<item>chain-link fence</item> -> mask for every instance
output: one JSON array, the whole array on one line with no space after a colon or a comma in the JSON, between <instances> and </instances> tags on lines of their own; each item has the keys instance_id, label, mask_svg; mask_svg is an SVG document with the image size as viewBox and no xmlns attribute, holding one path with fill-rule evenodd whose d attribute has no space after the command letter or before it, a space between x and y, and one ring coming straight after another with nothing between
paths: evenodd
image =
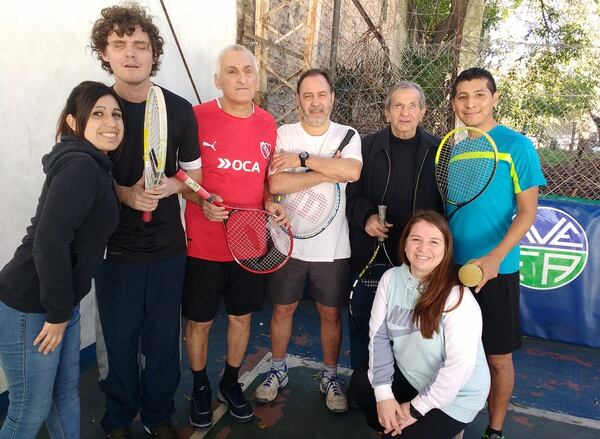
<instances>
[{"instance_id":1,"label":"chain-link fence","mask_svg":"<svg viewBox=\"0 0 600 439\"><path fill-rule=\"evenodd\" d=\"M299 75L307 66L334 69L336 99L332 119L353 126L362 134L374 132L385 125L383 114L385 96L392 85L401 80L415 81L422 86L427 96L427 112L423 124L427 130L441 136L456 124L448 98L451 83L461 69L475 65L488 68L496 78L501 96L496 115L498 121L526 134L536 145L548 183L542 194L600 199L600 64L596 62L583 66L563 61L575 51L585 51L591 61L600 59L600 43L575 41L572 46L562 43L552 46L552 40L534 44L512 36L510 30L501 38L482 30L481 18L454 30L436 15L439 11L433 7L424 14L407 14L407 2L379 0L341 0L339 37L332 36L334 0L247 0L245 4L243 42L252 48L258 48L261 42L268 51L261 59L263 72L268 79L260 101L282 124L298 120L295 85ZM263 37L256 37L256 2L266 3L270 14L263 21ZM337 43L336 63L331 64L332 46Z\"/></svg>"}]
</instances>

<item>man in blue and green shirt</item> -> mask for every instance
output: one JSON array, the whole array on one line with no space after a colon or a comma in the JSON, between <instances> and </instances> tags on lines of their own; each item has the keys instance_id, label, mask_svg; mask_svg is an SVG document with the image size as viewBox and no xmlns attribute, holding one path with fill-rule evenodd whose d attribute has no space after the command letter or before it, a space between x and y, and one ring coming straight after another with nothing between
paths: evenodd
<instances>
[{"instance_id":1,"label":"man in blue and green shirt","mask_svg":"<svg viewBox=\"0 0 600 439\"><path fill-rule=\"evenodd\" d=\"M474 290L482 312L483 322L483 333L482 338L491 374L491 387L488 399L489 425L482 438L503 439L502 429L514 384L514 369L511 354L521 346L519 315L519 243L534 222L537 209L538 187L546 184L535 148L530 140L521 134L496 122L493 112L498 102L499 96L493 76L486 70L479 68L471 68L464 71L456 78L451 91L451 99L455 115L466 125L486 131L494 140L498 149L498 166L492 182L476 200L458 210L451 218L450 225L454 240L456 262L461 265L472 259L483 271L483 280Z\"/></svg>"}]
</instances>

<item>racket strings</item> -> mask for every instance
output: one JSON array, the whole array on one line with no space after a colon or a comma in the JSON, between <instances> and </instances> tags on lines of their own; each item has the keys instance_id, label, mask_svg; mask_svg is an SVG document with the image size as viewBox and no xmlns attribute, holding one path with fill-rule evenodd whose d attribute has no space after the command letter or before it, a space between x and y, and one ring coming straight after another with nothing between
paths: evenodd
<instances>
[{"instance_id":1,"label":"racket strings","mask_svg":"<svg viewBox=\"0 0 600 439\"><path fill-rule=\"evenodd\" d=\"M295 238L304 239L309 238L316 235L325 229L334 219L341 203L341 192L338 184L330 183L322 183L308 189L295 193L286 195L281 201L281 203L287 211L290 224L290 228L293 232Z\"/></svg>"},{"instance_id":2,"label":"racket strings","mask_svg":"<svg viewBox=\"0 0 600 439\"><path fill-rule=\"evenodd\" d=\"M151 188L160 184L163 176L162 161L161 157L163 153L161 150L162 147L160 114L161 108L156 94L152 93L146 101L148 116L145 120L144 128L146 132L148 148L146 152L145 161L145 183L147 188Z\"/></svg>"},{"instance_id":3,"label":"racket strings","mask_svg":"<svg viewBox=\"0 0 600 439\"><path fill-rule=\"evenodd\" d=\"M291 248L291 237L285 228L278 225L273 216L259 210L236 210L231 212L226 224L226 232L229 249L236 260L241 265L255 272L269 272L284 264L288 259Z\"/></svg>"},{"instance_id":4,"label":"racket strings","mask_svg":"<svg viewBox=\"0 0 600 439\"><path fill-rule=\"evenodd\" d=\"M371 266L364 274L360 281L365 287L376 291L382 275L393 265L385 263L376 263Z\"/></svg>"},{"instance_id":5,"label":"racket strings","mask_svg":"<svg viewBox=\"0 0 600 439\"><path fill-rule=\"evenodd\" d=\"M285 207L294 214L313 224L319 222L321 217L327 208L329 203L326 197L323 193L317 192L309 188L294 194L294 196L290 198L290 202Z\"/></svg>"},{"instance_id":6,"label":"racket strings","mask_svg":"<svg viewBox=\"0 0 600 439\"><path fill-rule=\"evenodd\" d=\"M494 148L484 135L474 138L467 137L465 132L460 133L447 139L441 150L438 163L436 167L436 176L440 188L449 203L459 205L467 203L476 198L487 186L494 174L496 165L496 156Z\"/></svg>"}]
</instances>

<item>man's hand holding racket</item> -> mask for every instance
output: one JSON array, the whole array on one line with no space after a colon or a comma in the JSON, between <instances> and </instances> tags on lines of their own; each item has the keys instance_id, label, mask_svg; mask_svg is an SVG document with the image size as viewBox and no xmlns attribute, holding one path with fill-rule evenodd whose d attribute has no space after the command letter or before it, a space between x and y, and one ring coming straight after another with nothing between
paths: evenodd
<instances>
[{"instance_id":1,"label":"man's hand holding racket","mask_svg":"<svg viewBox=\"0 0 600 439\"><path fill-rule=\"evenodd\" d=\"M272 199L267 199L264 204L265 210L275 215L276 215L276 221L279 225L287 227L289 223L289 219L286 211L283 206Z\"/></svg>"},{"instance_id":2,"label":"man's hand holding racket","mask_svg":"<svg viewBox=\"0 0 600 439\"><path fill-rule=\"evenodd\" d=\"M160 198L144 189L144 184L145 178L143 174L142 176L133 186L116 186L116 190L119 200L131 208L136 210L152 212L158 207L158 201Z\"/></svg>"},{"instance_id":3,"label":"man's hand holding racket","mask_svg":"<svg viewBox=\"0 0 600 439\"><path fill-rule=\"evenodd\" d=\"M207 219L217 222L226 220L229 216L229 209L223 205L219 205L209 202L203 198L199 198L199 204L201 205L203 212ZM284 208L278 203L272 200L267 200L264 205L266 211L276 215L276 222L280 225L287 226L288 222L288 218ZM218 203L222 203L223 199L217 194L211 194Z\"/></svg>"},{"instance_id":4,"label":"man's hand holding racket","mask_svg":"<svg viewBox=\"0 0 600 439\"><path fill-rule=\"evenodd\" d=\"M199 203L202 208L203 212L207 219L217 222L226 220L229 214L229 210L224 205L220 205L212 203L200 197L199 198ZM218 203L222 203L224 199L217 194L211 194Z\"/></svg>"},{"instance_id":5,"label":"man's hand holding racket","mask_svg":"<svg viewBox=\"0 0 600 439\"><path fill-rule=\"evenodd\" d=\"M386 239L388 238L388 233L393 224L386 221L382 224L380 223L379 214L372 214L367 220L365 226L365 231L369 236L374 237Z\"/></svg>"},{"instance_id":6,"label":"man's hand holding racket","mask_svg":"<svg viewBox=\"0 0 600 439\"><path fill-rule=\"evenodd\" d=\"M150 189L146 188L145 192L150 195L159 199L166 198L174 194L180 193L185 186L176 179L172 177L162 177L160 184Z\"/></svg>"}]
</instances>

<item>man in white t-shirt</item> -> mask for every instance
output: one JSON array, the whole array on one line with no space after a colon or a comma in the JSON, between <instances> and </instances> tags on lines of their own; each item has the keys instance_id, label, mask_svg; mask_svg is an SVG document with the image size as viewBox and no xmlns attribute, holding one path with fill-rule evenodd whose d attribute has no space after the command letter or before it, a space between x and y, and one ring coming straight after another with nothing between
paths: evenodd
<instances>
[{"instance_id":1,"label":"man in white t-shirt","mask_svg":"<svg viewBox=\"0 0 600 439\"><path fill-rule=\"evenodd\" d=\"M325 395L327 407L334 412L342 413L348 410L347 399L337 377L337 365L341 341L340 309L346 300L347 289L346 284L350 251L348 224L344 213L346 200L345 189L347 182L357 180L360 176L362 165L360 137L356 133L341 153L334 153L350 128L330 121L334 97L333 84L328 72L318 69L310 69L301 76L297 85L297 97L302 117L300 122L281 126L277 133L276 153L272 159L269 186L271 193L284 194L294 193L324 182L341 183L341 203L337 214L331 223L323 232L309 239L295 240L291 260L271 277L270 290L274 306L271 324L272 359L270 372L265 380L256 390L256 401L265 403L276 399L278 390L288 383L286 353L291 334L293 315L303 294L306 279L310 280L310 292L315 301L320 320L321 340L324 368L321 374L320 390ZM300 167L305 167L314 171L305 173L281 172Z\"/></svg>"}]
</instances>

